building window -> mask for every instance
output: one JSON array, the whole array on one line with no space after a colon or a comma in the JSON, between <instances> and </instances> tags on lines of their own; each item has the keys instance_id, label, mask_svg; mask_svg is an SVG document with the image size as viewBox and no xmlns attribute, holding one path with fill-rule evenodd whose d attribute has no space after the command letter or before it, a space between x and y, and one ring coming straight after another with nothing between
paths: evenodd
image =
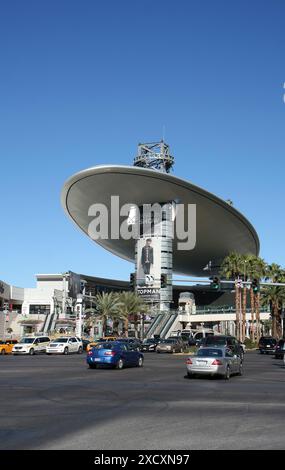
<instances>
[{"instance_id":1,"label":"building window","mask_svg":"<svg viewBox=\"0 0 285 470\"><path fill-rule=\"evenodd\" d=\"M46 315L50 314L50 305L30 305L29 308L29 314L40 315Z\"/></svg>"}]
</instances>

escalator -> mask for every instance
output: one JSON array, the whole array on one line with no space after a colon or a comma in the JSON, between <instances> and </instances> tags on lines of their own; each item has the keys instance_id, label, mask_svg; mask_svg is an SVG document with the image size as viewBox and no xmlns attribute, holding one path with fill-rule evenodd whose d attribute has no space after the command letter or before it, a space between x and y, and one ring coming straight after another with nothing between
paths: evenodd
<instances>
[{"instance_id":1,"label":"escalator","mask_svg":"<svg viewBox=\"0 0 285 470\"><path fill-rule=\"evenodd\" d=\"M166 336L170 336L171 334L171 331L175 325L175 321L177 320L179 314L177 313L172 313L169 317L165 325L162 329L160 334L161 338L165 338ZM169 332L170 334L168 334Z\"/></svg>"},{"instance_id":2,"label":"escalator","mask_svg":"<svg viewBox=\"0 0 285 470\"><path fill-rule=\"evenodd\" d=\"M145 337L146 338L151 338L155 333L155 331L157 327L162 320L163 318L163 314L159 313L161 314L156 315L152 323L146 332Z\"/></svg>"},{"instance_id":3,"label":"escalator","mask_svg":"<svg viewBox=\"0 0 285 470\"><path fill-rule=\"evenodd\" d=\"M46 317L43 325L41 329L42 334L43 333L47 333L49 330L48 331L48 326L50 322L51 318L53 314L51 311Z\"/></svg>"},{"instance_id":4,"label":"escalator","mask_svg":"<svg viewBox=\"0 0 285 470\"><path fill-rule=\"evenodd\" d=\"M161 334L169 320L171 316L171 313L164 313L163 315L162 313L162 318L158 325L157 326L155 330L154 334L159 335L161 338L162 336Z\"/></svg>"}]
</instances>

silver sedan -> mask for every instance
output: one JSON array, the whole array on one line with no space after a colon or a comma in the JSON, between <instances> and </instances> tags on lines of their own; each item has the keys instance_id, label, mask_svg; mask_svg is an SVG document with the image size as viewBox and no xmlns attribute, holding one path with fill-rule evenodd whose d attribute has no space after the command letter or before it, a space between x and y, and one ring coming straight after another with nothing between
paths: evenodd
<instances>
[{"instance_id":1,"label":"silver sedan","mask_svg":"<svg viewBox=\"0 0 285 470\"><path fill-rule=\"evenodd\" d=\"M216 375L223 376L227 380L229 380L231 375L236 374L241 376L243 371L241 358L233 353L229 348L213 347L203 347L198 350L195 356L191 356L186 360L187 372L188 377L191 378L195 375L209 375L213 376Z\"/></svg>"}]
</instances>

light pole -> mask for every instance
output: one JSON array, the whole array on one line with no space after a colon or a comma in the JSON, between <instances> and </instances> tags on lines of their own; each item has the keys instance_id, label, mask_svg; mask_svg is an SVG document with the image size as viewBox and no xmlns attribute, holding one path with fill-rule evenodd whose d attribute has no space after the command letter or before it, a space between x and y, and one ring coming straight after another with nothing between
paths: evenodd
<instances>
[{"instance_id":1,"label":"light pole","mask_svg":"<svg viewBox=\"0 0 285 470\"><path fill-rule=\"evenodd\" d=\"M82 311L83 295L81 294L77 294L76 309L76 336L80 338L82 337Z\"/></svg>"}]
</instances>

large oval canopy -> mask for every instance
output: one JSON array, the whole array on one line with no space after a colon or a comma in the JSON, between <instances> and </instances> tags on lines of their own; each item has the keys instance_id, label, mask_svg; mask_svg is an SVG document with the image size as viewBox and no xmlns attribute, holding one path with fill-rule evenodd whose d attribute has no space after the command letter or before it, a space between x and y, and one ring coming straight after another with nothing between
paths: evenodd
<instances>
[{"instance_id":1,"label":"large oval canopy","mask_svg":"<svg viewBox=\"0 0 285 470\"><path fill-rule=\"evenodd\" d=\"M109 165L111 166L97 166L80 172L71 177L64 185L61 197L63 206L66 212L77 225L88 235L88 227L92 219L88 214L91 205L100 203L110 209L111 201L111 196L119 196L120 206L130 203L140 206L157 202L177 201L181 204L196 204L196 247L190 251L177 249L177 241L174 237L173 248L173 271L179 274L203 276L207 276L206 268L210 261L213 266L218 265L228 253L234 251L245 254L250 253L258 255L259 251L259 241L256 231L247 219L229 204L216 196L186 181L168 174L138 167ZM101 246L124 259L134 262L135 256L135 240L115 239L106 239L94 240ZM185 228L189 222L185 219Z\"/></svg>"}]
</instances>

